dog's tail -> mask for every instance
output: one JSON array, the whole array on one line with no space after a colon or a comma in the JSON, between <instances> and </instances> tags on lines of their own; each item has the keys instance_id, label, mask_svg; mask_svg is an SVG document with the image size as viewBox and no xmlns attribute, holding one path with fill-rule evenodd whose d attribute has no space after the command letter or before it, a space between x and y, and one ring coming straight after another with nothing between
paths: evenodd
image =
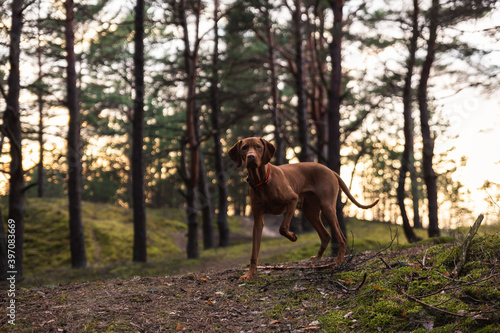
<instances>
[{"instance_id":1,"label":"dog's tail","mask_svg":"<svg viewBox=\"0 0 500 333\"><path fill-rule=\"evenodd\" d=\"M360 208L364 209L368 209L371 208L376 205L379 201L379 199L378 199L374 202L372 204L366 205L360 204L352 195L349 190L347 186L337 173L334 172L339 182L340 187L342 190L353 203Z\"/></svg>"}]
</instances>

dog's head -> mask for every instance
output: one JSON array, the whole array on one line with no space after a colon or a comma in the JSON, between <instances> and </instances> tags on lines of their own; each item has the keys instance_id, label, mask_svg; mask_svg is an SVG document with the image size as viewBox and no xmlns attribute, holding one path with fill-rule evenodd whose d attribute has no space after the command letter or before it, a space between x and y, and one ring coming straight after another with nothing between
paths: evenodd
<instances>
[{"instance_id":1,"label":"dog's head","mask_svg":"<svg viewBox=\"0 0 500 333\"><path fill-rule=\"evenodd\" d=\"M263 138L251 137L240 140L229 150L228 155L237 165L239 168L244 163L246 168L257 168L268 163L274 155L276 147Z\"/></svg>"}]
</instances>

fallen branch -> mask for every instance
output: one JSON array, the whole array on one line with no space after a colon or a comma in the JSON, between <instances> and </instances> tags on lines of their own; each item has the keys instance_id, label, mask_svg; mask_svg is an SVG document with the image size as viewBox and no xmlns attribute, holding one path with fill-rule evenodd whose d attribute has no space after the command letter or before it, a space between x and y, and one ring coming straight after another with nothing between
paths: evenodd
<instances>
[{"instance_id":1,"label":"fallen branch","mask_svg":"<svg viewBox=\"0 0 500 333\"><path fill-rule=\"evenodd\" d=\"M484 218L484 214L480 214L471 228L468 233L461 247L461 252L459 258L459 260L453 271L451 275L456 278L460 273L462 269L466 262L466 259L469 248L472 242L472 240L476 234Z\"/></svg>"},{"instance_id":2,"label":"fallen branch","mask_svg":"<svg viewBox=\"0 0 500 333\"><path fill-rule=\"evenodd\" d=\"M382 257L378 258L383 262L387 269L392 270L392 268Z\"/></svg>"},{"instance_id":3,"label":"fallen branch","mask_svg":"<svg viewBox=\"0 0 500 333\"><path fill-rule=\"evenodd\" d=\"M411 300L421 305L429 308L436 311L450 315L463 318L473 318L476 320L489 320L486 318L480 317L476 315L472 316L464 314L461 314L442 309L432 305L424 302L408 294L401 290L399 290L399 292Z\"/></svg>"},{"instance_id":4,"label":"fallen branch","mask_svg":"<svg viewBox=\"0 0 500 333\"><path fill-rule=\"evenodd\" d=\"M425 266L427 255L429 249L426 249L426 250L423 257L422 264L423 269Z\"/></svg>"},{"instance_id":5,"label":"fallen branch","mask_svg":"<svg viewBox=\"0 0 500 333\"><path fill-rule=\"evenodd\" d=\"M495 273L497 274L492 274L478 280L467 282L458 285L454 285L450 286L453 282L457 283L462 281L456 280L450 280L448 283L438 290L434 291L434 292L423 295L417 296L413 296L416 298L426 298L443 292L462 288L466 286L476 285L494 278L499 277L500 277L500 273Z\"/></svg>"},{"instance_id":6,"label":"fallen branch","mask_svg":"<svg viewBox=\"0 0 500 333\"><path fill-rule=\"evenodd\" d=\"M361 282L358 286L358 287L353 290L348 290L351 291L356 292L363 286L365 282L367 277L367 273L365 272L363 276L363 278Z\"/></svg>"},{"instance_id":7,"label":"fallen branch","mask_svg":"<svg viewBox=\"0 0 500 333\"><path fill-rule=\"evenodd\" d=\"M361 281L357 287L353 289L349 288L346 286L341 282L337 280L332 279L331 277L327 277L330 282L336 284L345 291L348 292L352 292L354 293L360 290L363 285L365 284L367 278L367 274L366 271L363 275L363 276Z\"/></svg>"},{"instance_id":8,"label":"fallen branch","mask_svg":"<svg viewBox=\"0 0 500 333\"><path fill-rule=\"evenodd\" d=\"M276 265L272 266L257 266L257 269L260 270L283 270L294 269L298 269L298 267L294 267L281 265Z\"/></svg>"}]
</instances>

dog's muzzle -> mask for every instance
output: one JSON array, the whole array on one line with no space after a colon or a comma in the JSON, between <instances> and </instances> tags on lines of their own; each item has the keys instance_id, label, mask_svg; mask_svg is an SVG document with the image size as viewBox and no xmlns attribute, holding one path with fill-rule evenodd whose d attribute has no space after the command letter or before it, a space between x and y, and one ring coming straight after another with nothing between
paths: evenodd
<instances>
[{"instance_id":1,"label":"dog's muzzle","mask_svg":"<svg viewBox=\"0 0 500 333\"><path fill-rule=\"evenodd\" d=\"M256 155L254 154L248 154L246 157L246 166L249 167L257 167Z\"/></svg>"}]
</instances>

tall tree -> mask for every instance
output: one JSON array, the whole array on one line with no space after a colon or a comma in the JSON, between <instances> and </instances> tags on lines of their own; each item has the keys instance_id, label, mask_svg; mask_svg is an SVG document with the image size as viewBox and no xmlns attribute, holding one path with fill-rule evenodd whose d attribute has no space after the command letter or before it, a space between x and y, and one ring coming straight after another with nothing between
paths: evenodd
<instances>
[{"instance_id":1,"label":"tall tree","mask_svg":"<svg viewBox=\"0 0 500 333\"><path fill-rule=\"evenodd\" d=\"M198 235L198 218L196 204L196 187L198 183L199 173L199 159L200 157L195 126L196 106L195 100L196 90L196 80L198 64L198 53L200 40L199 35L199 31L200 15L202 7L201 1L197 0L193 6L195 21L195 39L192 51L190 39L187 18L187 0L181 0L179 9L180 19L180 24L183 32L184 52L184 60L186 76L187 93L186 102L186 125L187 137L190 153L190 171L187 180L187 203L188 225L188 235L187 252L188 258L199 258Z\"/></svg>"},{"instance_id":2,"label":"tall tree","mask_svg":"<svg viewBox=\"0 0 500 333\"><path fill-rule=\"evenodd\" d=\"M199 201L201 206L202 216L202 225L203 245L204 249L210 249L215 247L214 241L213 220L213 212L211 199L209 193L209 181L207 173L206 165L203 157L203 153L200 149L199 170L199 182L198 186L199 190ZM201 131L199 126L197 126L197 136L200 137L200 133Z\"/></svg>"},{"instance_id":3,"label":"tall tree","mask_svg":"<svg viewBox=\"0 0 500 333\"><path fill-rule=\"evenodd\" d=\"M77 268L85 268L87 264L84 237L84 232L82 222L82 209L81 205L82 193L82 176L80 124L80 108L77 84L75 45L74 29L75 25L75 21L74 4L73 0L66 0L65 4L66 16L65 29L66 45L67 75L66 79L67 83L67 105L69 112L69 122L67 140L68 186L70 243L72 267Z\"/></svg>"},{"instance_id":4,"label":"tall tree","mask_svg":"<svg viewBox=\"0 0 500 333\"><path fill-rule=\"evenodd\" d=\"M8 263L7 235L4 228L2 210L0 206L0 279L5 280L7 277L7 271L9 271L7 263ZM0 127L0 156L2 156L5 135L4 127L3 123ZM4 91L0 85L0 90L3 95Z\"/></svg>"},{"instance_id":5,"label":"tall tree","mask_svg":"<svg viewBox=\"0 0 500 333\"><path fill-rule=\"evenodd\" d=\"M42 20L40 19L41 5L41 1L39 0L38 3L38 10L39 22L37 22L37 50L36 48L38 71L38 76L36 86L36 90L39 118L38 131L39 153L39 160L37 168L38 178L38 197L43 198L45 195L45 183L44 160L44 122L43 124L44 116L44 92L42 64L43 49L41 40L42 36L41 25Z\"/></svg>"},{"instance_id":6,"label":"tall tree","mask_svg":"<svg viewBox=\"0 0 500 333\"><path fill-rule=\"evenodd\" d=\"M420 117L423 146L423 155L422 159L424 179L426 186L429 216L429 224L428 233L429 237L439 236L437 189L436 180L436 174L433 168L434 146L434 138L431 133L430 124L430 111L428 97L428 83L436 54L437 49L446 51L451 50L458 53L464 58L468 59L473 58L471 55L476 55L476 50L465 43L457 44L458 38L446 46L444 42L440 44L437 43L438 28L444 29L471 19L476 19L481 17L496 7L499 1L494 0L459 0L440 4L439 0L433 0L427 15L428 25L427 53L422 67L420 80L418 88L418 100L420 111ZM489 78L491 68L487 65L483 73L483 78ZM475 85L478 83L471 80L467 84ZM467 77L469 81L469 73Z\"/></svg>"},{"instance_id":7,"label":"tall tree","mask_svg":"<svg viewBox=\"0 0 500 333\"><path fill-rule=\"evenodd\" d=\"M227 218L227 212L228 208L227 199L228 195L226 173L223 160L223 155L221 139L220 113L219 82L219 21L219 0L214 0L214 46L212 60L212 74L210 84L211 121L213 132L215 166L217 187L218 187L218 210L217 221L219 236L219 246L224 247L229 246L229 228Z\"/></svg>"},{"instance_id":8,"label":"tall tree","mask_svg":"<svg viewBox=\"0 0 500 333\"><path fill-rule=\"evenodd\" d=\"M328 141L325 100L326 102L325 94L327 85L327 81L325 74L327 71L327 62L325 57L328 53L326 49L327 46L325 34L325 4L320 1L316 1L313 6L313 11L316 22L309 22L308 26L306 50L308 51L307 56L310 60L308 70L310 74L310 80L311 90L309 94L310 98L311 115L314 121L316 133L315 135L316 143L316 149L319 163L326 164L328 157Z\"/></svg>"},{"instance_id":9,"label":"tall tree","mask_svg":"<svg viewBox=\"0 0 500 333\"><path fill-rule=\"evenodd\" d=\"M303 7L302 0L295 0L294 3L295 7L292 14L295 49L295 66L296 70L294 71L296 95L297 95L297 106L298 128L298 136L301 149L299 156L299 160L302 162L310 161L312 157L311 158L309 143L309 135L307 121L307 96L306 91L305 68L304 45L302 13L303 15Z\"/></svg>"},{"instance_id":10,"label":"tall tree","mask_svg":"<svg viewBox=\"0 0 500 333\"><path fill-rule=\"evenodd\" d=\"M412 78L416 59L417 43L419 35L419 26L418 22L419 14L419 7L418 0L413 0L412 29L412 36L410 40L409 51L409 56L407 62L407 71L405 79L403 94L404 137L405 139L404 150L401 158L401 162L397 193L398 204L400 208L405 236L410 243L415 243L418 239L410 225L404 201L405 197L405 184L407 173L414 168L413 154L414 142L414 137L413 133L414 127L412 113Z\"/></svg>"},{"instance_id":11,"label":"tall tree","mask_svg":"<svg viewBox=\"0 0 500 333\"><path fill-rule=\"evenodd\" d=\"M0 223L0 277L4 282L8 276L7 272L10 271L8 267L8 256L7 239L7 235L4 228L3 221L3 217L1 207L0 208L0 221L2 221L2 223ZM1 145L0 147L0 153L2 152ZM3 139L3 134L2 137Z\"/></svg>"},{"instance_id":12,"label":"tall tree","mask_svg":"<svg viewBox=\"0 0 500 333\"><path fill-rule=\"evenodd\" d=\"M342 65L341 60L342 52L342 33L344 0L329 0L333 13L332 41L329 46L329 51L331 60L330 83L327 93L328 99L328 136L329 140L328 147L328 167L340 175L341 159L340 150L341 146L341 142L340 119L341 121L340 107L342 100ZM343 204L341 198L341 194L339 193L336 206L337 212L337 218L343 233L346 237L346 230L343 212Z\"/></svg>"},{"instance_id":13,"label":"tall tree","mask_svg":"<svg viewBox=\"0 0 500 333\"><path fill-rule=\"evenodd\" d=\"M134 230L133 261L138 262L147 262L147 257L146 219L145 202L144 173L143 142L144 132L144 95L145 91L144 86L144 17L145 5L144 0L137 0L135 11L135 26L134 43L135 47L134 60L135 96L134 105L132 143L132 191Z\"/></svg>"},{"instance_id":14,"label":"tall tree","mask_svg":"<svg viewBox=\"0 0 500 333\"><path fill-rule=\"evenodd\" d=\"M9 270L15 271L18 278L23 277L23 263L24 223L25 205L24 186L24 172L22 164L23 159L22 152L22 131L20 117L20 106L19 102L20 90L20 42L23 24L23 0L13 0L11 5L12 11L12 21L10 31L9 60L10 69L8 79L8 92L6 96L6 109L4 115L4 132L9 140L10 150L9 206L8 219L15 221L15 267L9 267Z\"/></svg>"},{"instance_id":15,"label":"tall tree","mask_svg":"<svg viewBox=\"0 0 500 333\"><path fill-rule=\"evenodd\" d=\"M428 233L429 237L436 237L440 235L438 220L438 207L437 196L436 175L433 168L434 140L431 134L430 125L430 112L428 104L428 83L432 66L435 58L437 33L439 14L439 0L432 0L432 4L430 8L428 16L429 22L429 36L427 40L427 54L422 67L418 91L418 100L420 111L421 130L423 143L423 168L424 180L426 185L428 205L428 212L429 222Z\"/></svg>"},{"instance_id":16,"label":"tall tree","mask_svg":"<svg viewBox=\"0 0 500 333\"><path fill-rule=\"evenodd\" d=\"M270 90L272 101L271 105L273 117L274 133L274 140L276 149L275 154L275 163L279 165L283 164L285 160L285 152L282 135L282 111L280 105L280 101L278 85L278 71L277 67L275 38L270 13L269 6L265 4L263 13L264 19L264 25L266 32L268 51L270 74Z\"/></svg>"}]
</instances>

